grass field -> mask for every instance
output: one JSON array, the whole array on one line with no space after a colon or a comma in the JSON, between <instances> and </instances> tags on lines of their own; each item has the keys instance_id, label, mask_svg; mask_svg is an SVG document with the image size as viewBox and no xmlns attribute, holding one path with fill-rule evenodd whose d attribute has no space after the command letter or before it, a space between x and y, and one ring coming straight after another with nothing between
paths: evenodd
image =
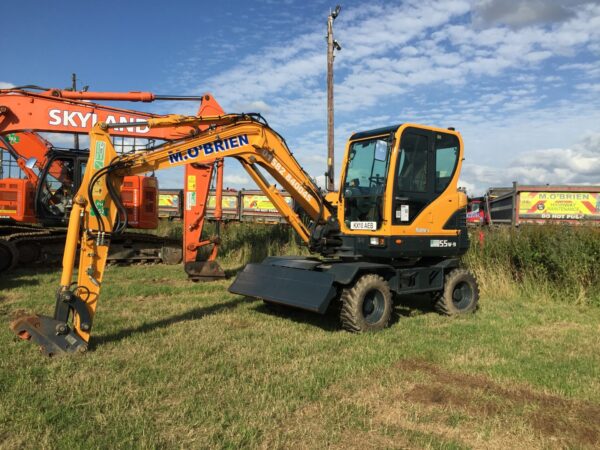
<instances>
[{"instance_id":1,"label":"grass field","mask_svg":"<svg viewBox=\"0 0 600 450\"><path fill-rule=\"evenodd\" d=\"M188 283L180 266L108 267L90 352L70 358L43 359L32 345L14 339L7 326L11 316L20 309L51 315L59 274L58 270L18 271L0 280L0 448L247 448L598 448L600 442L600 309L595 303L575 298L557 302L548 283L519 292L518 283L499 272L482 280L481 309L474 315L455 319L434 314L428 299L415 297L398 304L391 327L377 334L353 335L340 330L335 316L320 316L292 310L272 312L261 303L227 293L228 281L205 284ZM226 269L236 270L247 259L260 259L269 248L279 248L285 233L257 250L231 245L225 256ZM240 239L252 238L241 232Z\"/></svg>"}]
</instances>

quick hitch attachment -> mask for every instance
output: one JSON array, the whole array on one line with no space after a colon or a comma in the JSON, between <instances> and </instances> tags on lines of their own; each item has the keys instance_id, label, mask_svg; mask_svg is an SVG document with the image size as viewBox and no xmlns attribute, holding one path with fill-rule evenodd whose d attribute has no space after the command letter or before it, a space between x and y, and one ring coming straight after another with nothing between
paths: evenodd
<instances>
[{"instance_id":1,"label":"quick hitch attachment","mask_svg":"<svg viewBox=\"0 0 600 450\"><path fill-rule=\"evenodd\" d=\"M90 314L84 301L71 290L65 289L57 294L54 318L35 315L24 315L14 320L9 327L20 339L31 340L40 346L40 351L46 356L50 357L67 353L84 353L87 349L87 344L68 324L69 317L75 313L79 316L81 330L87 332L91 330L92 323Z\"/></svg>"}]
</instances>

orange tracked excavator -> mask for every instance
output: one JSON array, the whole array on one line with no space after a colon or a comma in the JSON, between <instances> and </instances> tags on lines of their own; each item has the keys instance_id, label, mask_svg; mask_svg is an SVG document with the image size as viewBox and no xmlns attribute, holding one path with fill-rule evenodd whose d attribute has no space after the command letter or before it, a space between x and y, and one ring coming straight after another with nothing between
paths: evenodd
<instances>
[{"instance_id":1,"label":"orange tracked excavator","mask_svg":"<svg viewBox=\"0 0 600 450\"><path fill-rule=\"evenodd\" d=\"M0 272L16 265L59 260L64 243L65 228L72 206L72 199L80 184L87 163L88 151L56 149L37 132L87 134L96 122L124 123L112 133L135 152L140 139L150 143L156 140L167 142L197 134L203 127L176 127L152 130L136 123L160 116L143 112L92 103L91 100L130 101L150 102L160 100L201 101L198 114L207 115L222 114L223 110L212 96L162 96L147 92L78 92L54 89L43 90L34 86L0 90L0 148L10 155L21 170L25 178L8 177L0 180ZM178 240L161 238L141 233L127 233L108 257L111 261L161 261L167 263L178 263L183 257L191 280L204 280L225 276L216 262L219 237L201 240L205 211L211 180L216 173L217 196L221 193L223 165L221 164L187 165L185 175L186 207L183 254ZM154 176L128 176L120 188L120 194L127 213L127 223L130 228L151 229L157 227L157 181ZM214 246L207 261L197 261L199 254L198 249L208 245ZM215 217L219 221L220 217L217 209Z\"/></svg>"}]
</instances>

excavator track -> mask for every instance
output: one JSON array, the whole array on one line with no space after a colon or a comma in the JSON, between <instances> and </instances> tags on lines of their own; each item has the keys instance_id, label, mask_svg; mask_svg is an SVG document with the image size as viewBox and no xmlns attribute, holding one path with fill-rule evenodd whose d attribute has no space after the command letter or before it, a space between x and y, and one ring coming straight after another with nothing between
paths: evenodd
<instances>
[{"instance_id":1,"label":"excavator track","mask_svg":"<svg viewBox=\"0 0 600 450\"><path fill-rule=\"evenodd\" d=\"M0 225L0 274L18 266L47 265L59 264L62 259L66 236L66 228L42 228L38 226L14 225ZM109 263L127 264L152 263L177 264L182 261L182 240L141 233L127 232L112 238L110 252L108 258Z\"/></svg>"},{"instance_id":2,"label":"excavator track","mask_svg":"<svg viewBox=\"0 0 600 450\"><path fill-rule=\"evenodd\" d=\"M16 248L12 242L0 238L0 273L11 269L15 267L18 263L18 252Z\"/></svg>"}]
</instances>

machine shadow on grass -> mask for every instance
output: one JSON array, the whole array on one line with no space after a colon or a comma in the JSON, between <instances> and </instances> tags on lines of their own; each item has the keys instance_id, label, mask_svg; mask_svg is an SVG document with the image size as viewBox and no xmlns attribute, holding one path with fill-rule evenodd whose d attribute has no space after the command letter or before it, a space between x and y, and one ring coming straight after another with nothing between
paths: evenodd
<instances>
[{"instance_id":1,"label":"machine shadow on grass","mask_svg":"<svg viewBox=\"0 0 600 450\"><path fill-rule=\"evenodd\" d=\"M215 314L222 311L235 308L244 302L245 299L236 299L225 303L204 307L195 308L181 314L165 318L157 321L146 323L136 327L126 328L115 333L104 335L97 335L93 337L90 342L89 349L92 351L101 346L112 342L117 342L136 334L147 333L158 329L165 328L173 324L188 321L197 320L207 316Z\"/></svg>"},{"instance_id":2,"label":"machine shadow on grass","mask_svg":"<svg viewBox=\"0 0 600 450\"><path fill-rule=\"evenodd\" d=\"M338 314L339 308L335 305L331 305L325 314L321 314L296 308L289 306L277 304L270 304L260 301L253 309L258 312L278 317L298 323L309 324L327 331L341 331ZM256 299L246 296L245 301L255 301Z\"/></svg>"},{"instance_id":3,"label":"machine shadow on grass","mask_svg":"<svg viewBox=\"0 0 600 450\"><path fill-rule=\"evenodd\" d=\"M339 317L340 306L339 302L332 302L324 315L288 306L276 304L268 304L260 301L254 308L257 312L276 316L299 323L306 323L320 328L326 331L341 331L342 328ZM413 295L409 296L396 297L394 300L394 309L389 324L391 326L398 322L402 317L411 317L423 314L436 313L433 302L429 296L425 295ZM255 299L246 296L245 300L251 301Z\"/></svg>"},{"instance_id":4,"label":"machine shadow on grass","mask_svg":"<svg viewBox=\"0 0 600 450\"><path fill-rule=\"evenodd\" d=\"M412 294L414 295L394 296L394 303L395 306L392 321L395 317L397 321L401 317L410 317L424 314L433 313L437 314L435 308L433 299L427 294Z\"/></svg>"},{"instance_id":5,"label":"machine shadow on grass","mask_svg":"<svg viewBox=\"0 0 600 450\"><path fill-rule=\"evenodd\" d=\"M0 275L0 290L18 288L23 286L28 287L41 284L37 276L44 274L51 274L57 272L58 268L49 268L35 267L37 268L21 269L16 269Z\"/></svg>"}]
</instances>

